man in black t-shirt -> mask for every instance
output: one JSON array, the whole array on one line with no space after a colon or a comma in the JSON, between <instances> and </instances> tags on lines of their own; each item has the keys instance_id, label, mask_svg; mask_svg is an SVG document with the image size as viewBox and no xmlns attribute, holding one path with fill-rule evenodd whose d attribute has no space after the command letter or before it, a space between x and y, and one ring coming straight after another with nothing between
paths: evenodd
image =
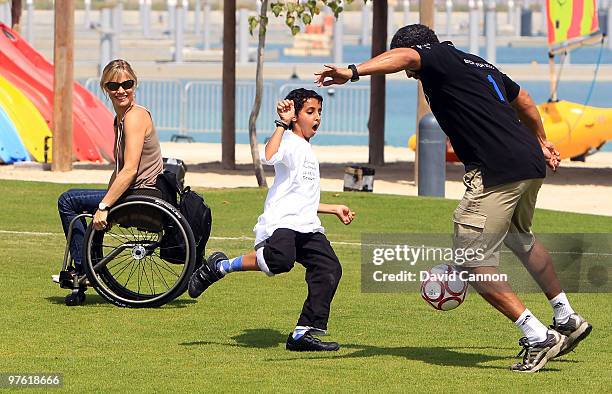
<instances>
[{"instance_id":1,"label":"man in black t-shirt","mask_svg":"<svg viewBox=\"0 0 612 394\"><path fill-rule=\"evenodd\" d=\"M546 174L546 164L555 171L559 163L559 154L547 139L537 107L527 92L494 66L477 56L461 51L448 42L440 43L434 32L426 26L417 24L403 27L393 37L390 50L357 66L351 64L347 69L326 64L325 69L315 74L317 85L326 86L359 80L359 76L405 71L407 76L421 81L426 98L432 111L466 169L464 181L467 191L454 213L454 248L484 251L478 259L463 263L458 269L493 278L498 272L500 247L504 242L519 258L547 296L554 312L553 329L549 330L529 311L505 281L484 280L471 282L472 286L492 305L517 325L526 336L518 342L526 350L522 362L513 365L510 369L520 372L537 372L550 359L569 352L590 333L592 326L572 309L555 273L549 253L530 231L538 191Z\"/></svg>"}]
</instances>

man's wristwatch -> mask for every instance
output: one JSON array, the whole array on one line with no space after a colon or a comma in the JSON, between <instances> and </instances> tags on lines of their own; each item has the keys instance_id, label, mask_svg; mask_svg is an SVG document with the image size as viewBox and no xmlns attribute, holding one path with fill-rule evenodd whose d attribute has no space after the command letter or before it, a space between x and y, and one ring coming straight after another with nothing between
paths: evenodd
<instances>
[{"instance_id":1,"label":"man's wristwatch","mask_svg":"<svg viewBox=\"0 0 612 394\"><path fill-rule=\"evenodd\" d=\"M98 210L101 211L108 211L110 207L110 206L102 202L100 202L98 206Z\"/></svg>"},{"instance_id":2,"label":"man's wristwatch","mask_svg":"<svg viewBox=\"0 0 612 394\"><path fill-rule=\"evenodd\" d=\"M280 127L286 130L290 128L290 126L285 123L281 120L276 119L274 122L277 127Z\"/></svg>"},{"instance_id":3,"label":"man's wristwatch","mask_svg":"<svg viewBox=\"0 0 612 394\"><path fill-rule=\"evenodd\" d=\"M352 76L350 80L351 82L355 82L359 81L359 75L357 69L357 68L354 64L350 64L348 67L352 72Z\"/></svg>"}]
</instances>

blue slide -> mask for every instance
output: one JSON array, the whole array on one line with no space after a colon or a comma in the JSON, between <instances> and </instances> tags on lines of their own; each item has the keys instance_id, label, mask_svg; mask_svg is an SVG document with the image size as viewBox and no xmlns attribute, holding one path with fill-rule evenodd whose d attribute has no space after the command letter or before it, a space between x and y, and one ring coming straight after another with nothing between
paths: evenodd
<instances>
[{"instance_id":1,"label":"blue slide","mask_svg":"<svg viewBox=\"0 0 612 394\"><path fill-rule=\"evenodd\" d=\"M0 107L0 160L4 163L9 164L18 161L24 161L29 160L29 155L18 134L12 122L2 107Z\"/></svg>"}]
</instances>

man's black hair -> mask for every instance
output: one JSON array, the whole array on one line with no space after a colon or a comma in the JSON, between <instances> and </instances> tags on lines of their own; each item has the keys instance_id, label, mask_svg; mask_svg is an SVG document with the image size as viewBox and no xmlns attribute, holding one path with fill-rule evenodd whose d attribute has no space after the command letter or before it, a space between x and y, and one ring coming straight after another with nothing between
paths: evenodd
<instances>
[{"instance_id":1,"label":"man's black hair","mask_svg":"<svg viewBox=\"0 0 612 394\"><path fill-rule=\"evenodd\" d=\"M303 107L306 101L311 98L317 99L321 105L323 103L323 99L321 95L314 91L302 88L298 88L300 89L295 89L288 93L285 99L294 101L294 108L296 117Z\"/></svg>"},{"instance_id":2,"label":"man's black hair","mask_svg":"<svg viewBox=\"0 0 612 394\"><path fill-rule=\"evenodd\" d=\"M409 48L418 45L439 43L438 38L433 30L426 26L421 24L411 24L413 25L408 25L401 28L396 32L392 39L390 47L391 49L400 48Z\"/></svg>"}]
</instances>

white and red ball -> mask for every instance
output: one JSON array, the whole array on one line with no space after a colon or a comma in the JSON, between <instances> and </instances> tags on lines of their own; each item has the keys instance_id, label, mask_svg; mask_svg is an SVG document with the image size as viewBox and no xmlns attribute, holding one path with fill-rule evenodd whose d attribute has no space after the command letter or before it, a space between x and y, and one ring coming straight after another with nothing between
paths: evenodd
<instances>
[{"instance_id":1,"label":"white and red ball","mask_svg":"<svg viewBox=\"0 0 612 394\"><path fill-rule=\"evenodd\" d=\"M440 264L431 268L427 271L428 275L421 282L421 295L424 300L435 309L445 311L454 309L460 305L465 299L468 287L468 282L461 279L457 270L452 266L445 264Z\"/></svg>"}]
</instances>

